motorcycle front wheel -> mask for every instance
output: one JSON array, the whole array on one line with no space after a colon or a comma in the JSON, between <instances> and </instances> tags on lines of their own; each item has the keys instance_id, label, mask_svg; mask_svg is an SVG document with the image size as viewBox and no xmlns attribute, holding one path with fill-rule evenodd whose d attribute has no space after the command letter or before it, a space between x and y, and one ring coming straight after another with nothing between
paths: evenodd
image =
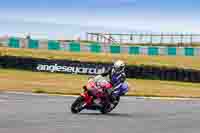
<instances>
[{"instance_id":1,"label":"motorcycle front wheel","mask_svg":"<svg viewBox=\"0 0 200 133\"><path fill-rule=\"evenodd\" d=\"M84 98L85 97L79 96L73 103L71 106L71 112L74 114L76 114L80 112L83 108L82 107L84 103L85 105Z\"/></svg>"}]
</instances>

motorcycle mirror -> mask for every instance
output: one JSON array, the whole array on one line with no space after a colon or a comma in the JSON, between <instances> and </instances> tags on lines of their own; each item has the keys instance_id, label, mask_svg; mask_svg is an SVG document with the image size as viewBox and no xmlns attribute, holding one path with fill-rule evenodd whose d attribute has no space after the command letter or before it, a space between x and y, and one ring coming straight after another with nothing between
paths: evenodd
<instances>
[{"instance_id":1,"label":"motorcycle mirror","mask_svg":"<svg viewBox=\"0 0 200 133\"><path fill-rule=\"evenodd\" d=\"M85 90L88 88L84 85L83 88Z\"/></svg>"}]
</instances>

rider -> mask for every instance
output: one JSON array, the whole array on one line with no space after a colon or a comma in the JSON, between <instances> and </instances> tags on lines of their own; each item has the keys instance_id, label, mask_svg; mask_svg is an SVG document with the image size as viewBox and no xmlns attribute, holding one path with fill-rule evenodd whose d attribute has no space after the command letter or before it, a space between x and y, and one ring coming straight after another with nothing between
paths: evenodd
<instances>
[{"instance_id":1,"label":"rider","mask_svg":"<svg viewBox=\"0 0 200 133\"><path fill-rule=\"evenodd\" d=\"M125 63L123 61L119 60L117 60L110 69L100 75L104 77L107 76L109 76L109 81L112 85L112 89L109 90L112 90L108 92L109 96L110 96L112 101L114 102L117 96L121 96L124 95L127 91L128 93L128 84L124 81L126 81L125 66Z\"/></svg>"}]
</instances>

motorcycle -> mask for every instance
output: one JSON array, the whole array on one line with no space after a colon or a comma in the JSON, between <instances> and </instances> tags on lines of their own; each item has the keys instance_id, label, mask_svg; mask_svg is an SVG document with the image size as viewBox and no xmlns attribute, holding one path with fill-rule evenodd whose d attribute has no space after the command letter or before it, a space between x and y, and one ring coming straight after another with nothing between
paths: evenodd
<instances>
[{"instance_id":1,"label":"motorcycle","mask_svg":"<svg viewBox=\"0 0 200 133\"><path fill-rule=\"evenodd\" d=\"M76 100L72 103L71 108L71 112L75 114L80 112L85 109L88 110L97 110L104 114L111 112L118 104L120 100L120 96L116 97L115 101L110 100L108 93L112 87L111 83L108 82L104 77L100 76L95 76L97 77L90 77L86 85L84 85L82 89L82 93L80 93L80 96L76 98ZM88 88L92 88L92 92L91 89Z\"/></svg>"}]
</instances>

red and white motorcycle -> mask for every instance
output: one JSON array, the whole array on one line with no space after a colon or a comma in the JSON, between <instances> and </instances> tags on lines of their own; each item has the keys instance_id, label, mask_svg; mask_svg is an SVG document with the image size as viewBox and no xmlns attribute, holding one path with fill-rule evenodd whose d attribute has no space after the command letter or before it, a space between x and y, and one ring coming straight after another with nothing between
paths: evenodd
<instances>
[{"instance_id":1,"label":"red and white motorcycle","mask_svg":"<svg viewBox=\"0 0 200 133\"><path fill-rule=\"evenodd\" d=\"M102 113L104 114L109 112L113 110L118 104L120 99L120 97L117 97L115 102L113 104L111 101L108 95L109 94L105 92L108 91L112 88L112 86L104 77L100 76L95 76L97 77L90 77L86 85L82 87L83 92L81 93L79 97L77 97L75 101L72 103L71 108L71 112L74 113L78 113L82 111L83 109L90 110L98 110ZM92 90L92 95L91 93Z\"/></svg>"}]
</instances>

